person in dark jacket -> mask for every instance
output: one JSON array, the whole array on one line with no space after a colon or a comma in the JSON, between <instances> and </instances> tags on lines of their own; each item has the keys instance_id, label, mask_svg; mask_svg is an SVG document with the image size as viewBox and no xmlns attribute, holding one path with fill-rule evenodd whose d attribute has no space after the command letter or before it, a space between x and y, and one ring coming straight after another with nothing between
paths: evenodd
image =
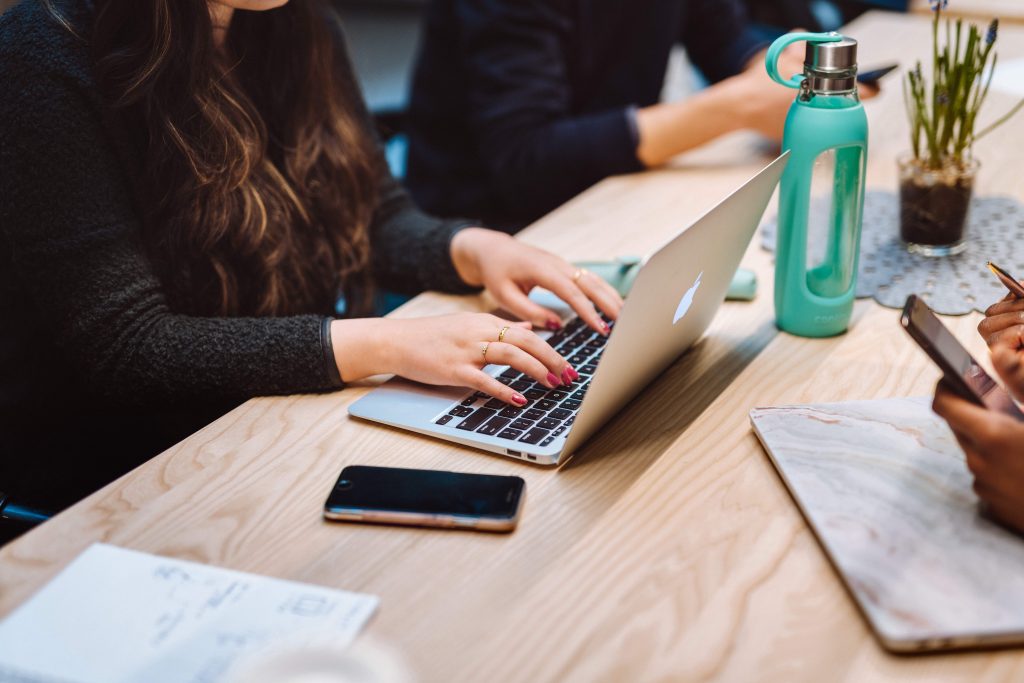
<instances>
[{"instance_id":1,"label":"person in dark jacket","mask_svg":"<svg viewBox=\"0 0 1024 683\"><path fill-rule=\"evenodd\" d=\"M752 128L778 138L794 93L771 83L765 72L761 51L764 45L747 25L737 0L433 0L427 12L423 42L415 71L410 104L407 185L420 207L440 215L470 215L511 232L534 220L605 177L659 165L677 154L738 128ZM714 85L683 102L658 104L672 46L684 45L692 61ZM799 73L802 60L796 50L788 53L781 70Z\"/></svg>"},{"instance_id":2,"label":"person in dark jacket","mask_svg":"<svg viewBox=\"0 0 1024 683\"><path fill-rule=\"evenodd\" d=\"M511 364L549 387L575 379L575 372L530 327L558 327L558 317L525 298L535 284L558 292L593 328L608 332L594 304L614 319L622 302L613 289L558 257L467 221L434 219L418 211L388 172L333 20L317 0L51 0L23 2L0 17L0 384L0 491L37 505L62 507L143 461L250 396L330 391L368 375L394 373L429 383L471 386L520 406L524 397L481 371L485 363ZM394 290L469 292L485 286L501 305L527 322L514 324L484 313L398 320L362 317L375 282ZM334 314L341 294L348 308L344 320Z\"/></svg>"}]
</instances>

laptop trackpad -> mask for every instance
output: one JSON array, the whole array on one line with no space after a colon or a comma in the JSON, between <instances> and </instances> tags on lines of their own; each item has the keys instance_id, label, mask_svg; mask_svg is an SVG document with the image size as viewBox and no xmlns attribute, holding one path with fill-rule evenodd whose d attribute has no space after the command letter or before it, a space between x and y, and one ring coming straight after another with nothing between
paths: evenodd
<instances>
[{"instance_id":1,"label":"laptop trackpad","mask_svg":"<svg viewBox=\"0 0 1024 683\"><path fill-rule=\"evenodd\" d=\"M394 377L366 395L349 407L349 413L355 416L393 423L397 422L402 424L420 420L430 420L433 416L445 412L453 402L461 400L469 390L462 387L447 387L422 384L398 377Z\"/></svg>"}]
</instances>

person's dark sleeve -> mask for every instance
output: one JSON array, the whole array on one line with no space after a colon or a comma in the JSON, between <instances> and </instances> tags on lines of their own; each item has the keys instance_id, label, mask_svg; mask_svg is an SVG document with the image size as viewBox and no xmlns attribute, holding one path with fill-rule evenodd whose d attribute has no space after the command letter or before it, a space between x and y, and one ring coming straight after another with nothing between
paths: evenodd
<instances>
[{"instance_id":1,"label":"person's dark sleeve","mask_svg":"<svg viewBox=\"0 0 1024 683\"><path fill-rule=\"evenodd\" d=\"M428 290L433 290L451 293L467 293L480 289L467 285L459 276L451 259L450 241L458 231L474 224L465 220L441 220L428 216L416 207L407 193L387 172L380 186L380 202L371 227L371 244L373 252L373 272L377 285L392 291L413 294Z\"/></svg>"},{"instance_id":2,"label":"person's dark sleeve","mask_svg":"<svg viewBox=\"0 0 1024 683\"><path fill-rule=\"evenodd\" d=\"M395 179L390 172L348 55L343 33L336 17L330 16L332 33L337 51L337 75L345 97L362 122L367 134L374 139L375 166L379 169L378 204L370 228L373 276L378 286L393 291L412 294L432 290L454 293L466 293L477 289L466 284L458 275L451 258L450 243L454 235L462 229L474 225L473 221L457 219L443 220L428 215L419 210L406 191Z\"/></svg>"},{"instance_id":3,"label":"person's dark sleeve","mask_svg":"<svg viewBox=\"0 0 1024 683\"><path fill-rule=\"evenodd\" d=\"M543 214L609 175L638 171L644 167L636 156L635 122L628 106L591 114L573 116L571 109L572 92L560 40L570 27L559 2L548 0L518 0L498 3L490 0L467 0L456 3L460 33L460 49L469 100L466 105L472 128L466 133L475 137L482 159L488 164L492 185L500 191L507 205L522 207L524 214Z\"/></svg>"},{"instance_id":4,"label":"person's dark sleeve","mask_svg":"<svg viewBox=\"0 0 1024 683\"><path fill-rule=\"evenodd\" d=\"M739 0L686 0L681 31L681 39L689 58L710 82L716 82L740 72L757 52L767 46L752 29L748 23L746 13Z\"/></svg>"},{"instance_id":5,"label":"person's dark sleeve","mask_svg":"<svg viewBox=\"0 0 1024 683\"><path fill-rule=\"evenodd\" d=\"M325 362L322 315L269 318L193 317L172 312L141 246L139 225L125 177L87 91L69 83L65 76L42 73L31 65L6 62L0 69L0 242L8 251L12 274L64 358L95 395L137 405L196 398L237 400L257 395L325 390L341 384Z\"/></svg>"}]
</instances>

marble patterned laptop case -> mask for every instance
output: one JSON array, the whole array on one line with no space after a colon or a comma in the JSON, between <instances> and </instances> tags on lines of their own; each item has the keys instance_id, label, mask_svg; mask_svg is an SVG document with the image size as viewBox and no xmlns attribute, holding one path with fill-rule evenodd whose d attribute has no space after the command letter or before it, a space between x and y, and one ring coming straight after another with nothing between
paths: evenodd
<instances>
[{"instance_id":1,"label":"marble patterned laptop case","mask_svg":"<svg viewBox=\"0 0 1024 683\"><path fill-rule=\"evenodd\" d=\"M885 647L897 652L1024 643L1024 539L982 516L962 452L945 423L931 411L929 398L891 399L753 409L750 415L755 432L830 559Z\"/></svg>"}]
</instances>

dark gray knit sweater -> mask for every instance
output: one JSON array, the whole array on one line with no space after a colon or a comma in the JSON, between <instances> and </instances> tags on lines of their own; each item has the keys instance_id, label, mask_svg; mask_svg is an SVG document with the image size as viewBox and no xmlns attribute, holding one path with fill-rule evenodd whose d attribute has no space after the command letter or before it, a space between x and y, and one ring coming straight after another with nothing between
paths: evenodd
<instances>
[{"instance_id":1,"label":"dark gray knit sweater","mask_svg":"<svg viewBox=\"0 0 1024 683\"><path fill-rule=\"evenodd\" d=\"M34 0L26 0L0 17L0 417L0 491L21 488L30 499L58 466L87 463L88 476L102 480L155 454L231 405L253 396L327 390L340 385L322 322L331 310L311 310L305 316L250 318L202 317L168 309L163 290L141 247L139 214L130 179L139 171L124 159L138 158L138 150L124 150L130 138L103 103L93 81L87 43L92 12L89 0L58 3L84 40L57 24ZM390 175L381 181L381 202L371 226L374 278L393 291L465 290L450 260L449 239L465 223L435 220L420 213ZM362 101L348 62L342 59L338 73L354 101Z\"/></svg>"}]
</instances>

